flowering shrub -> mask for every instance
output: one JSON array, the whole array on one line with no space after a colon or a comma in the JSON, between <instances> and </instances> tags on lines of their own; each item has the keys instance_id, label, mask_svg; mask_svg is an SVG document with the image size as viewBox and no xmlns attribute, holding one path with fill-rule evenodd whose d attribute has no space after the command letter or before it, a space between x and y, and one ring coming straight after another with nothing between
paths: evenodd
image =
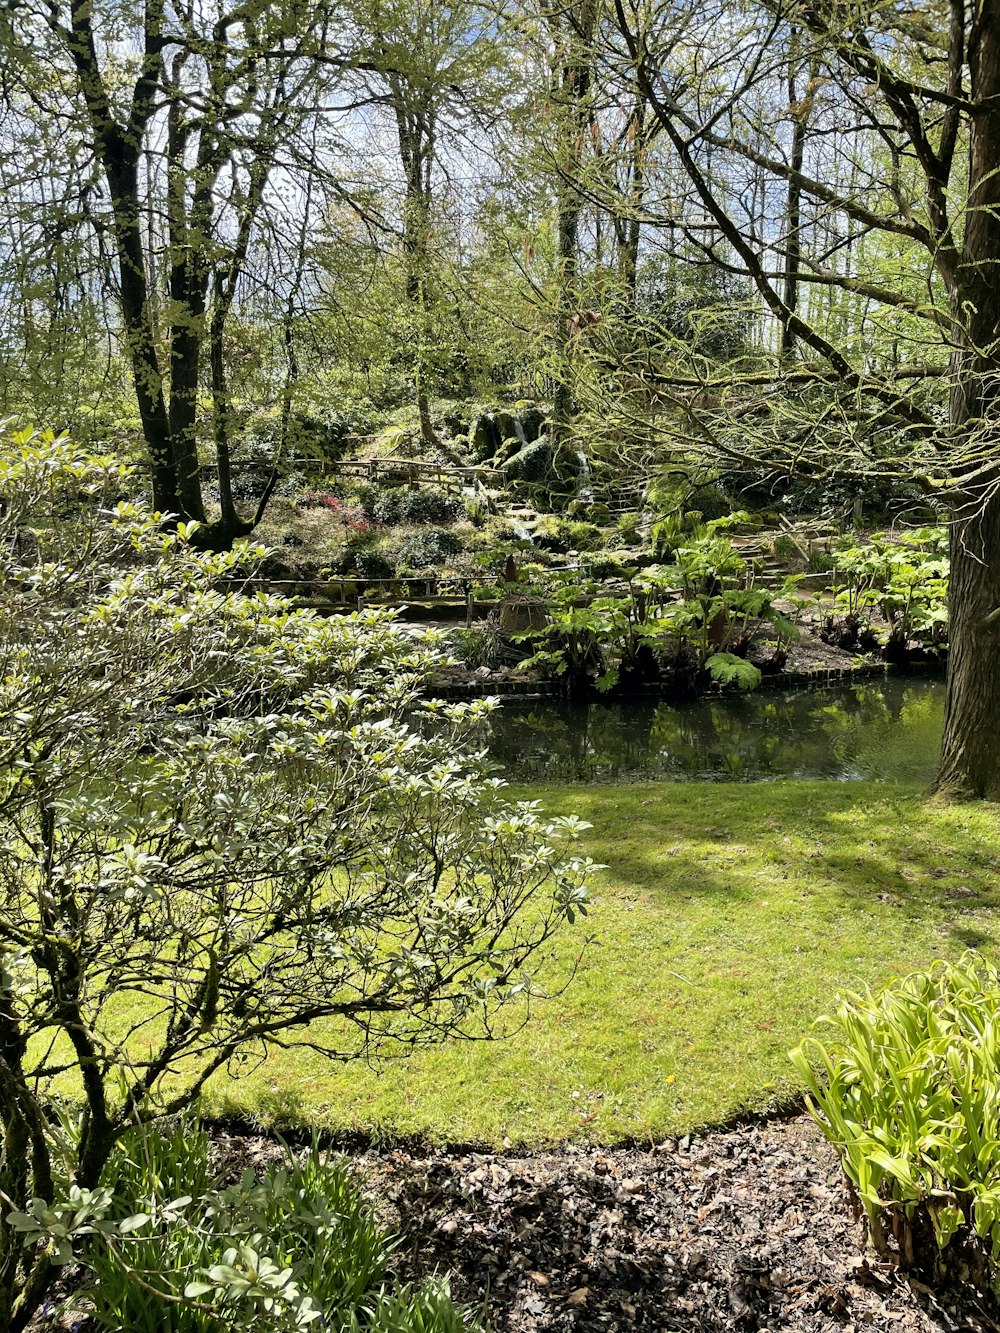
<instances>
[{"instance_id":1,"label":"flowering shrub","mask_svg":"<svg viewBox=\"0 0 1000 1333\"><path fill-rule=\"evenodd\" d=\"M371 518L360 503L351 503L332 493L307 491L300 497L299 504L301 508L320 508L328 512L341 522L347 534L364 534L378 529L380 525Z\"/></svg>"}]
</instances>

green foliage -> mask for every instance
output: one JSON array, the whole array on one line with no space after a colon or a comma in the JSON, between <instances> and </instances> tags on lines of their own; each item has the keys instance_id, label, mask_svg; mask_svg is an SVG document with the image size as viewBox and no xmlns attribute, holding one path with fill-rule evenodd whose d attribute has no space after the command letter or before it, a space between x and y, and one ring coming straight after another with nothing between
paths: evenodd
<instances>
[{"instance_id":1,"label":"green foliage","mask_svg":"<svg viewBox=\"0 0 1000 1333\"><path fill-rule=\"evenodd\" d=\"M800 552L798 544L792 537L785 533L781 533L775 539L773 545L774 554L778 557L783 558L790 558L794 559Z\"/></svg>"},{"instance_id":2,"label":"green foliage","mask_svg":"<svg viewBox=\"0 0 1000 1333\"><path fill-rule=\"evenodd\" d=\"M405 540L399 549L397 558L399 569L431 570L443 564L462 550L462 539L454 532L446 528L429 528L424 531L413 535Z\"/></svg>"},{"instance_id":3,"label":"green foliage","mask_svg":"<svg viewBox=\"0 0 1000 1333\"><path fill-rule=\"evenodd\" d=\"M358 574L365 578L372 579L392 579L396 574L395 564L384 551L377 549L355 549L353 553L353 561Z\"/></svg>"},{"instance_id":4,"label":"green foliage","mask_svg":"<svg viewBox=\"0 0 1000 1333\"><path fill-rule=\"evenodd\" d=\"M555 515L544 515L536 525L534 533L534 543L542 549L558 553L565 553L571 550L587 552L598 550L603 542L603 534L596 525L582 521L563 518Z\"/></svg>"},{"instance_id":5,"label":"green foliage","mask_svg":"<svg viewBox=\"0 0 1000 1333\"><path fill-rule=\"evenodd\" d=\"M345 1333L466 1333L480 1326L469 1313L456 1306L452 1298L447 1280L435 1279L418 1286L412 1285L398 1287L391 1291L381 1293L370 1303L363 1320L356 1317Z\"/></svg>"},{"instance_id":6,"label":"green foliage","mask_svg":"<svg viewBox=\"0 0 1000 1333\"><path fill-rule=\"evenodd\" d=\"M498 644L496 631L487 621L466 629L460 629L453 632L452 639L456 658L470 668L485 666L492 667L496 665Z\"/></svg>"},{"instance_id":7,"label":"green foliage","mask_svg":"<svg viewBox=\"0 0 1000 1333\"><path fill-rule=\"evenodd\" d=\"M748 334L748 307L746 283L723 269L707 265L679 263L675 257L655 254L644 259L639 267L637 286L637 309L649 324L649 336L656 335L710 361L725 361L735 357L745 348Z\"/></svg>"},{"instance_id":8,"label":"green foliage","mask_svg":"<svg viewBox=\"0 0 1000 1333\"><path fill-rule=\"evenodd\" d=\"M740 658L729 652L717 652L706 659L705 666L713 681L724 686L733 685L742 690L753 690L760 684L762 677L760 670L746 659Z\"/></svg>"},{"instance_id":9,"label":"green foliage","mask_svg":"<svg viewBox=\"0 0 1000 1333\"><path fill-rule=\"evenodd\" d=\"M20 435L0 457L0 820L0 1038L22 1051L15 1070L7 1066L0 1186L12 1212L56 1207L54 1159L66 1154L45 1110L58 1082L85 1104L82 1134L62 1175L92 1193L113 1147L134 1125L189 1106L215 1071L301 1038L338 1059L396 1054L445 1036L500 1034L504 1005L525 997L545 942L582 904L590 867L555 850L573 828L507 802L485 765L477 738L491 705L420 702L418 692L444 659L434 634L415 639L383 612L322 618L275 597L239 591L263 552L243 545L221 555L196 549L190 525L166 530L160 517L114 499L129 471L47 436ZM22 1248L0 1224L0 1317L42 1299L54 1253ZM326 1047L304 1025L339 1016L346 1026ZM79 1195L66 1206L84 1219L97 1203Z\"/></svg>"},{"instance_id":10,"label":"green foliage","mask_svg":"<svg viewBox=\"0 0 1000 1333\"><path fill-rule=\"evenodd\" d=\"M797 630L776 607L771 592L753 585L753 569L720 530L742 520L742 514L706 524L701 533L673 551L673 564L617 570L628 583L625 592L607 596L603 586L575 573L556 575L548 584L550 622L521 636L537 644L537 652L522 665L547 670L571 680L595 674L598 690L607 691L622 683L623 676L652 678L669 669L684 676L683 689L697 693L711 681L748 690L760 683L760 671L744 660L749 647L767 632L779 654Z\"/></svg>"},{"instance_id":11,"label":"green foliage","mask_svg":"<svg viewBox=\"0 0 1000 1333\"><path fill-rule=\"evenodd\" d=\"M220 1188L213 1178L211 1140L205 1131L180 1124L169 1129L132 1132L117 1145L105 1170L98 1208L93 1209L80 1251L86 1272L85 1289L95 1327L136 1333L216 1333L237 1328L243 1333L284 1333L313 1326L349 1333L390 1329L403 1333L470 1329L473 1322L453 1304L444 1282L405 1287L388 1281L387 1265L394 1247L344 1162L326 1157L315 1144L303 1154L284 1147L282 1160L259 1176L247 1168L236 1182Z\"/></svg>"},{"instance_id":12,"label":"green foliage","mask_svg":"<svg viewBox=\"0 0 1000 1333\"><path fill-rule=\"evenodd\" d=\"M490 507L487 501L476 496L466 501L465 509L468 519L475 527L480 528L484 526L490 515Z\"/></svg>"},{"instance_id":13,"label":"green foliage","mask_svg":"<svg viewBox=\"0 0 1000 1333\"><path fill-rule=\"evenodd\" d=\"M904 649L912 640L927 648L939 648L946 642L948 621L947 602L949 561L941 552L944 542L944 529L917 529L896 542L878 536L862 546L842 544L832 557L837 580L834 586L834 604L849 626L871 627L874 613L879 613L888 630L887 655Z\"/></svg>"},{"instance_id":14,"label":"green foliage","mask_svg":"<svg viewBox=\"0 0 1000 1333\"><path fill-rule=\"evenodd\" d=\"M639 536L640 514L624 513L619 516L617 523L618 538L621 544L630 546L638 544Z\"/></svg>"},{"instance_id":15,"label":"green foliage","mask_svg":"<svg viewBox=\"0 0 1000 1333\"><path fill-rule=\"evenodd\" d=\"M599 582L626 579L634 576L637 568L637 563L632 552L626 551L609 550L585 556L582 562L583 568L588 576Z\"/></svg>"},{"instance_id":16,"label":"green foliage","mask_svg":"<svg viewBox=\"0 0 1000 1333\"><path fill-rule=\"evenodd\" d=\"M452 522L462 515L463 509L461 502L441 491L428 487L379 488L374 496L366 496L366 506L370 503L372 517L378 522L385 525L405 524L409 525L442 524Z\"/></svg>"},{"instance_id":17,"label":"green foliage","mask_svg":"<svg viewBox=\"0 0 1000 1333\"><path fill-rule=\"evenodd\" d=\"M936 961L929 970L896 980L879 992L843 995L831 1017L819 1021L830 1037L810 1036L790 1057L809 1090L811 1112L841 1155L843 1167L865 1210L874 1244L885 1253L893 1236L903 1264L932 1276L959 1275L968 1263L975 1279L1000 1289L1000 973L978 955L967 954L955 963Z\"/></svg>"},{"instance_id":18,"label":"green foliage","mask_svg":"<svg viewBox=\"0 0 1000 1333\"><path fill-rule=\"evenodd\" d=\"M809 573L817 574L831 572L836 566L836 559L832 553L822 547L814 546L809 552L806 568Z\"/></svg>"},{"instance_id":19,"label":"green foliage","mask_svg":"<svg viewBox=\"0 0 1000 1333\"><path fill-rule=\"evenodd\" d=\"M669 559L677 549L689 541L701 539L707 535L709 530L703 519L702 511L688 511L683 513L669 514L654 524L651 530L651 552L659 559Z\"/></svg>"}]
</instances>

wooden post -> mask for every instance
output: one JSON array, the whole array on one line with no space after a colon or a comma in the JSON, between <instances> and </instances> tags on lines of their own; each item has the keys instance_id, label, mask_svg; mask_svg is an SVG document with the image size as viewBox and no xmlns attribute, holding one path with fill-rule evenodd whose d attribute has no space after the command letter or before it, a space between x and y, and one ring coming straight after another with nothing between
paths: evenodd
<instances>
[{"instance_id":1,"label":"wooden post","mask_svg":"<svg viewBox=\"0 0 1000 1333\"><path fill-rule=\"evenodd\" d=\"M471 628L474 616L474 607L473 586L471 581L466 580L463 585L466 599L466 629Z\"/></svg>"}]
</instances>

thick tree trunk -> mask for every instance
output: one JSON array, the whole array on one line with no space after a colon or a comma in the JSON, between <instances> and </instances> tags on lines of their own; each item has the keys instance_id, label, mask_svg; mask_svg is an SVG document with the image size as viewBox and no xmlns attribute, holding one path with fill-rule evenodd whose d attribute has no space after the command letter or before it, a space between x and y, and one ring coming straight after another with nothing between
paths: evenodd
<instances>
[{"instance_id":1,"label":"thick tree trunk","mask_svg":"<svg viewBox=\"0 0 1000 1333\"><path fill-rule=\"evenodd\" d=\"M1000 798L1000 624L1000 496L1000 320L1000 0L981 0L968 51L973 99L988 106L972 119L970 142L970 188L962 262L953 298L954 311L966 323L966 346L955 356L951 414L956 441L967 441L969 453L989 460L968 475L954 510L951 537L949 664L946 716L938 789L972 797Z\"/></svg>"},{"instance_id":2,"label":"thick tree trunk","mask_svg":"<svg viewBox=\"0 0 1000 1333\"><path fill-rule=\"evenodd\" d=\"M954 522L951 545L949 660L945 731L937 788L956 795L1000 800L1000 627L993 618L1000 607L1000 500L986 500L979 494L967 497L974 515Z\"/></svg>"},{"instance_id":3,"label":"thick tree trunk","mask_svg":"<svg viewBox=\"0 0 1000 1333\"><path fill-rule=\"evenodd\" d=\"M217 300L210 327L210 360L213 406L213 422L216 453L221 526L235 533L240 524L232 492L231 459L229 440L229 428L231 407L225 368L223 329L224 314L222 304Z\"/></svg>"},{"instance_id":4,"label":"thick tree trunk","mask_svg":"<svg viewBox=\"0 0 1000 1333\"><path fill-rule=\"evenodd\" d=\"M174 324L171 343L170 409L169 414L171 442L176 473L181 517L204 522L205 514L201 490L196 430L197 416L197 402L202 340L200 325L204 315L204 301L191 292L188 284L181 284L178 289L183 294L175 295L172 283L172 303L185 311L185 324Z\"/></svg>"},{"instance_id":5,"label":"thick tree trunk","mask_svg":"<svg viewBox=\"0 0 1000 1333\"><path fill-rule=\"evenodd\" d=\"M167 151L167 205L170 258L170 384L169 417L171 440L182 518L204 521L205 516L201 492L196 431L198 389L208 277L204 262L199 260L196 246L206 244L207 234L198 235L195 220L188 213L194 213L194 203L188 204L187 193L189 182L186 167L190 130L181 101L177 97L171 104L168 116ZM173 78L177 84L184 57L175 58ZM199 146L199 166L203 165Z\"/></svg>"}]
</instances>

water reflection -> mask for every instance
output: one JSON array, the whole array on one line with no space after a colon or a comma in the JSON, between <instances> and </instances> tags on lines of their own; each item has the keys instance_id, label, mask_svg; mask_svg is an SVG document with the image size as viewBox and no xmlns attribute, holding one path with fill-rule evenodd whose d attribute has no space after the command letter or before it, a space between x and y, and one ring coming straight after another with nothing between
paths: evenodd
<instances>
[{"instance_id":1,"label":"water reflection","mask_svg":"<svg viewBox=\"0 0 1000 1333\"><path fill-rule=\"evenodd\" d=\"M554 701L506 704L493 718L492 756L513 780L594 782L657 779L745 781L781 778L930 782L934 773L943 725L944 685L938 680L889 679L827 689L713 698L678 706L654 700L627 703L562 705Z\"/></svg>"}]
</instances>

